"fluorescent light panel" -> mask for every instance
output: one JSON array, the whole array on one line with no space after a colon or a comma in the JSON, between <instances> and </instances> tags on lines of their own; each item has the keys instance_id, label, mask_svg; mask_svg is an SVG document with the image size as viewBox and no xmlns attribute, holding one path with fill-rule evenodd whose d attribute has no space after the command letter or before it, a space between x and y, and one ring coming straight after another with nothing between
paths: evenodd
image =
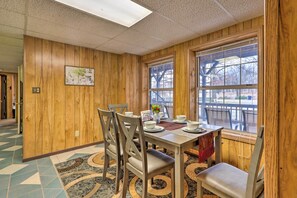
<instances>
[{"instance_id":1,"label":"fluorescent light panel","mask_svg":"<svg viewBox=\"0 0 297 198\"><path fill-rule=\"evenodd\" d=\"M69 6L100 17L105 19L125 26L130 27L147 16L153 12L135 3L130 0L54 0L56 1Z\"/></svg>"}]
</instances>

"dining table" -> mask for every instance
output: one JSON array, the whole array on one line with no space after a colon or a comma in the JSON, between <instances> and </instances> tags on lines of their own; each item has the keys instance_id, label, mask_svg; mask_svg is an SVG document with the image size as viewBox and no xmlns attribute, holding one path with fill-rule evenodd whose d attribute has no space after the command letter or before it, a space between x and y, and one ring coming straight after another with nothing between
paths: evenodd
<instances>
[{"instance_id":1,"label":"dining table","mask_svg":"<svg viewBox=\"0 0 297 198\"><path fill-rule=\"evenodd\" d=\"M180 198L185 198L184 191L184 159L183 155L185 151L194 147L199 139L209 133L213 133L215 150L215 163L221 162L221 132L224 127L212 125L203 124L199 127L205 128L205 132L201 133L191 133L183 131L182 128L171 130L165 130L158 132L145 132L145 141L146 141L159 146L167 149L174 152L175 162L175 197Z\"/></svg>"}]
</instances>

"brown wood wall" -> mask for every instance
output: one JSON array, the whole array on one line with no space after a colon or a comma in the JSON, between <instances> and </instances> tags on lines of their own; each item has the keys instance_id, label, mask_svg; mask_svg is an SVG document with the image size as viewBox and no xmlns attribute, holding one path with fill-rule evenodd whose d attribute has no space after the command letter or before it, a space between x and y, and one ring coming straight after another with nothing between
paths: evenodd
<instances>
[{"instance_id":1,"label":"brown wood wall","mask_svg":"<svg viewBox=\"0 0 297 198\"><path fill-rule=\"evenodd\" d=\"M148 72L147 63L159 60L168 57L173 57L175 64L175 74L174 79L175 83L174 90L174 115L181 114L185 114L192 119L196 119L196 110L195 106L196 90L196 84L195 51L210 45L216 45L221 42L234 35L240 35L235 39L240 39L241 34L249 33L254 30L257 31L262 29L264 24L264 17L261 16L223 29L194 39L180 44L145 55L141 57L142 69L141 109L147 108L148 100L148 78L147 80ZM222 160L247 171L250 161L251 154L253 149L253 141L250 143L244 143L240 137L235 140L223 138L222 153ZM262 58L260 60L260 69L263 70ZM263 43L263 37L259 36L260 43ZM259 87L263 86L262 83L262 79L260 76L260 82ZM259 105L263 106L262 101L259 101ZM263 95L259 94L259 98L263 98ZM258 91L263 93L263 88ZM259 117L263 114L260 112ZM261 49L259 53L263 53ZM263 123L262 119L259 121Z\"/></svg>"},{"instance_id":2,"label":"brown wood wall","mask_svg":"<svg viewBox=\"0 0 297 198\"><path fill-rule=\"evenodd\" d=\"M280 197L297 197L297 159L296 155L297 141L297 118L296 114L297 102L297 80L297 60L296 56L297 46L297 39L296 34L297 28L296 24L297 18L297 1L266 0L265 27L266 27L265 64L266 68L265 75L265 94L268 99L265 105L266 114L265 115L265 124L267 129L265 136L265 153L266 165L265 178L270 178L265 184L265 197L273 198Z\"/></svg>"},{"instance_id":3,"label":"brown wood wall","mask_svg":"<svg viewBox=\"0 0 297 198\"><path fill-rule=\"evenodd\" d=\"M99 107L106 109L108 103L117 103L119 95L118 88L118 83L120 59L120 55L59 43L41 39L25 36L24 43L24 158L29 158L77 146L79 146L103 140L96 109ZM95 68L95 86L64 86L64 65L69 65ZM41 87L41 94L32 94L32 87ZM76 130L80 131L80 137L73 136Z\"/></svg>"}]
</instances>

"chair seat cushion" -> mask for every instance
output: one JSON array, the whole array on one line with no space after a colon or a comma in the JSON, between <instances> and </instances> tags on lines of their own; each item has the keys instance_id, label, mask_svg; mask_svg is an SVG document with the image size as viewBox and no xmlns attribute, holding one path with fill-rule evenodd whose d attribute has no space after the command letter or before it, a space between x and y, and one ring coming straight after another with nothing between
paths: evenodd
<instances>
[{"instance_id":1,"label":"chair seat cushion","mask_svg":"<svg viewBox=\"0 0 297 198\"><path fill-rule=\"evenodd\" d=\"M116 154L116 146L111 144L108 146L108 149L112 152ZM120 155L123 155L123 151L121 147L120 148Z\"/></svg>"},{"instance_id":2,"label":"chair seat cushion","mask_svg":"<svg viewBox=\"0 0 297 198\"><path fill-rule=\"evenodd\" d=\"M205 170L198 174L198 179L204 183L210 186L211 186L221 192L232 197L236 197L238 198L245 197L246 190L247 184L248 174L244 171L225 163L220 163L216 165ZM256 188L256 196L258 196L262 191L264 187L263 182L259 183L257 183Z\"/></svg>"},{"instance_id":3,"label":"chair seat cushion","mask_svg":"<svg viewBox=\"0 0 297 198\"><path fill-rule=\"evenodd\" d=\"M173 164L175 160L171 157L159 151L157 151L153 149L148 149L147 152L147 160L148 174L163 168L164 167ZM143 170L142 167L142 161L137 159L133 157L130 157L128 160L130 164L139 170Z\"/></svg>"}]
</instances>

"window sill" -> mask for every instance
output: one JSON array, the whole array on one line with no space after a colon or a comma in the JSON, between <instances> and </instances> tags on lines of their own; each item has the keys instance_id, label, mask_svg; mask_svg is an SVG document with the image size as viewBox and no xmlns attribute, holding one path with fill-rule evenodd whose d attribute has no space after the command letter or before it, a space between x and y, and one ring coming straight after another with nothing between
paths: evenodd
<instances>
[{"instance_id":1,"label":"window sill","mask_svg":"<svg viewBox=\"0 0 297 198\"><path fill-rule=\"evenodd\" d=\"M222 131L222 138L231 140L254 145L256 141L256 134L254 134L243 132L236 131L232 130L224 129Z\"/></svg>"}]
</instances>

